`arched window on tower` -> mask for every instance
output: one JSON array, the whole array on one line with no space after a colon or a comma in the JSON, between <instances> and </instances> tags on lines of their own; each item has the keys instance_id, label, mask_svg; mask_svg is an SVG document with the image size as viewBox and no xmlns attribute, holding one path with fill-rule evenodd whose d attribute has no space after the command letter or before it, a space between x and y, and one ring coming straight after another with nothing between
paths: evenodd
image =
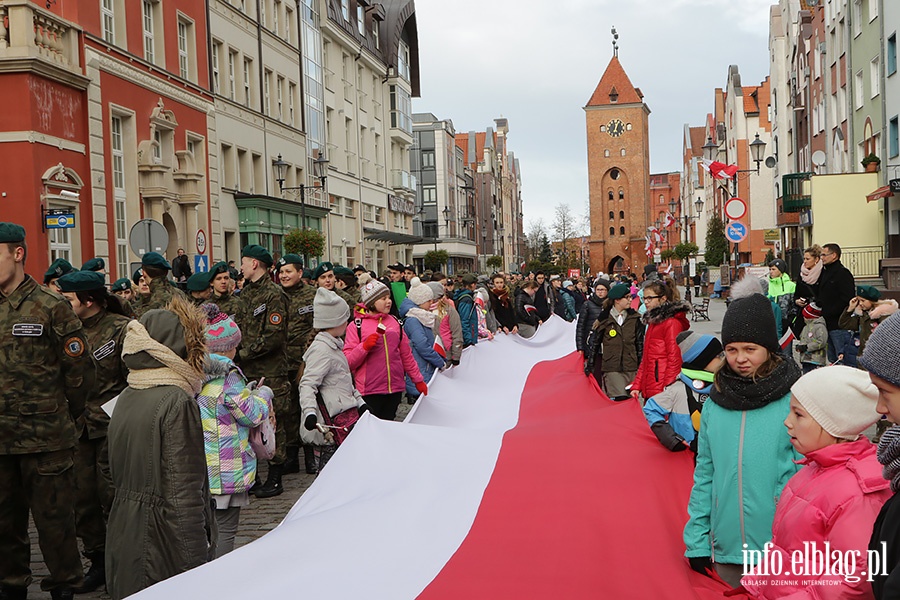
<instances>
[{"instance_id":1,"label":"arched window on tower","mask_svg":"<svg viewBox=\"0 0 900 600\"><path fill-rule=\"evenodd\" d=\"M620 219L624 219L625 217L625 215L624 211L619 211L619 217Z\"/></svg>"},{"instance_id":2,"label":"arched window on tower","mask_svg":"<svg viewBox=\"0 0 900 600\"><path fill-rule=\"evenodd\" d=\"M624 198L625 197L623 188L619 188L618 192L618 196L620 200L623 200Z\"/></svg>"},{"instance_id":3,"label":"arched window on tower","mask_svg":"<svg viewBox=\"0 0 900 600\"><path fill-rule=\"evenodd\" d=\"M609 230L609 234L610 236L614 236L615 234L615 227L610 227Z\"/></svg>"},{"instance_id":4,"label":"arched window on tower","mask_svg":"<svg viewBox=\"0 0 900 600\"><path fill-rule=\"evenodd\" d=\"M620 234L624 236L626 234L625 231L625 227L620 227Z\"/></svg>"},{"instance_id":5,"label":"arched window on tower","mask_svg":"<svg viewBox=\"0 0 900 600\"><path fill-rule=\"evenodd\" d=\"M626 150L625 148L621 148L621 156L626 156Z\"/></svg>"},{"instance_id":6,"label":"arched window on tower","mask_svg":"<svg viewBox=\"0 0 900 600\"><path fill-rule=\"evenodd\" d=\"M608 194L608 198L609 200L613 200L613 191L611 190L609 190Z\"/></svg>"},{"instance_id":7,"label":"arched window on tower","mask_svg":"<svg viewBox=\"0 0 900 600\"><path fill-rule=\"evenodd\" d=\"M609 211L609 220L614 220L614 213L613 211Z\"/></svg>"},{"instance_id":8,"label":"arched window on tower","mask_svg":"<svg viewBox=\"0 0 900 600\"><path fill-rule=\"evenodd\" d=\"M605 149L604 152L604 157L608 158L609 156L610 158L610 153L609 149Z\"/></svg>"}]
</instances>

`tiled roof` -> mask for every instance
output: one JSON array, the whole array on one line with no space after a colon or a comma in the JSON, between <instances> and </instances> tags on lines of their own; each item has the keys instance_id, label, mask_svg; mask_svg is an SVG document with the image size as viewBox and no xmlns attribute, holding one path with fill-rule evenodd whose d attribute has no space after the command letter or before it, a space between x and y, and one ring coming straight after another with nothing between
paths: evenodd
<instances>
[{"instance_id":1,"label":"tiled roof","mask_svg":"<svg viewBox=\"0 0 900 600\"><path fill-rule=\"evenodd\" d=\"M693 156L702 156L703 151L702 148L706 143L706 127L701 126L699 127L689 127L691 149Z\"/></svg>"},{"instance_id":2,"label":"tiled roof","mask_svg":"<svg viewBox=\"0 0 900 600\"><path fill-rule=\"evenodd\" d=\"M642 102L643 97L639 90L633 86L618 59L615 55L610 61L601 79L586 106L601 106L614 104L610 99L610 94L613 88L618 95L616 104L638 103Z\"/></svg>"},{"instance_id":3,"label":"tiled roof","mask_svg":"<svg viewBox=\"0 0 900 600\"><path fill-rule=\"evenodd\" d=\"M752 86L742 86L743 96L743 109L745 114L759 113L759 106L757 100L757 95L760 87Z\"/></svg>"}]
</instances>

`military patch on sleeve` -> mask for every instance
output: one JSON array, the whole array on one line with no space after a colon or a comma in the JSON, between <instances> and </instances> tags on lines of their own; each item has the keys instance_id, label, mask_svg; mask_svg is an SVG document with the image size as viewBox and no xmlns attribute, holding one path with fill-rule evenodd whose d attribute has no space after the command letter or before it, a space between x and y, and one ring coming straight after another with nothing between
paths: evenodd
<instances>
[{"instance_id":1,"label":"military patch on sleeve","mask_svg":"<svg viewBox=\"0 0 900 600\"><path fill-rule=\"evenodd\" d=\"M93 357L98 361L99 361L111 355L115 350L116 344L115 340L110 340L98 348L93 353Z\"/></svg>"},{"instance_id":2,"label":"military patch on sleeve","mask_svg":"<svg viewBox=\"0 0 900 600\"><path fill-rule=\"evenodd\" d=\"M64 348L66 355L72 358L79 358L84 352L84 345L82 340L77 337L71 337L65 341Z\"/></svg>"},{"instance_id":3,"label":"military patch on sleeve","mask_svg":"<svg viewBox=\"0 0 900 600\"><path fill-rule=\"evenodd\" d=\"M311 304L306 306L305 306L298 309L298 314L302 316L303 315L313 313L314 309L313 305Z\"/></svg>"},{"instance_id":4,"label":"military patch on sleeve","mask_svg":"<svg viewBox=\"0 0 900 600\"><path fill-rule=\"evenodd\" d=\"M269 315L269 322L273 325L281 325L283 318L278 312L274 312Z\"/></svg>"},{"instance_id":5,"label":"military patch on sleeve","mask_svg":"<svg viewBox=\"0 0 900 600\"><path fill-rule=\"evenodd\" d=\"M261 304L261 305L254 309L253 313L252 313L254 317L257 316L266 311L266 307L267 307L266 303Z\"/></svg>"},{"instance_id":6,"label":"military patch on sleeve","mask_svg":"<svg viewBox=\"0 0 900 600\"><path fill-rule=\"evenodd\" d=\"M12 336L38 337L43 334L43 324L39 323L18 323L13 325L12 330Z\"/></svg>"}]
</instances>

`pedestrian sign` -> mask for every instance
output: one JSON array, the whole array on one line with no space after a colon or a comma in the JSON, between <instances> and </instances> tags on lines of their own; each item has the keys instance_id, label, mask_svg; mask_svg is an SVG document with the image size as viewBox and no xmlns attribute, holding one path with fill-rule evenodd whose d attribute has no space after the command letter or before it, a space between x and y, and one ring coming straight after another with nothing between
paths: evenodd
<instances>
[{"instance_id":1,"label":"pedestrian sign","mask_svg":"<svg viewBox=\"0 0 900 600\"><path fill-rule=\"evenodd\" d=\"M197 273L206 272L209 270L209 266L208 257L204 255L194 255L194 272Z\"/></svg>"},{"instance_id":2,"label":"pedestrian sign","mask_svg":"<svg viewBox=\"0 0 900 600\"><path fill-rule=\"evenodd\" d=\"M737 222L732 222L727 225L726 230L726 238L732 242L737 243L745 239L747 232L747 228L744 224Z\"/></svg>"}]
</instances>

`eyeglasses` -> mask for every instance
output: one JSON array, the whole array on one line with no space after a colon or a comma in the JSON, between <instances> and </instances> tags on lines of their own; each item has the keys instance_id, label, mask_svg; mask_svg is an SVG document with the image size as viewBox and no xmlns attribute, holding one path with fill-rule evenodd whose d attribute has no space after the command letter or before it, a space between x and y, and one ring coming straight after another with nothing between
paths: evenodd
<instances>
[{"instance_id":1,"label":"eyeglasses","mask_svg":"<svg viewBox=\"0 0 900 600\"><path fill-rule=\"evenodd\" d=\"M651 296L645 295L643 296L644 300L655 299L659 299L663 297L664 296Z\"/></svg>"},{"instance_id":2,"label":"eyeglasses","mask_svg":"<svg viewBox=\"0 0 900 600\"><path fill-rule=\"evenodd\" d=\"M827 256L831 256L835 254L836 253L831 252L825 253L824 252L820 255L824 257Z\"/></svg>"}]
</instances>

